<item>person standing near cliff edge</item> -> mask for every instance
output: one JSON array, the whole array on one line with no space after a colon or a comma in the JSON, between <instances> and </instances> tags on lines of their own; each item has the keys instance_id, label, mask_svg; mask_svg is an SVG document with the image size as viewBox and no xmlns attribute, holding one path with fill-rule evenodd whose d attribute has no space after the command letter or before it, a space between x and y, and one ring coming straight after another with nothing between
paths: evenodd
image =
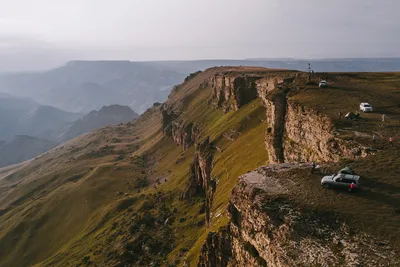
<instances>
[{"instance_id":1,"label":"person standing near cliff edge","mask_svg":"<svg viewBox=\"0 0 400 267\"><path fill-rule=\"evenodd\" d=\"M311 173L313 174L314 173L316 168L316 164L314 160L311 164Z\"/></svg>"}]
</instances>

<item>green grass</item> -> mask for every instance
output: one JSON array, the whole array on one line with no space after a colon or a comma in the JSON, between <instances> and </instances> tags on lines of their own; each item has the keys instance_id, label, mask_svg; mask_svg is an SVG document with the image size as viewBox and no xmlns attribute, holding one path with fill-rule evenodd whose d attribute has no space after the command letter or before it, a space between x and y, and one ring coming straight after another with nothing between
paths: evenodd
<instances>
[{"instance_id":1,"label":"green grass","mask_svg":"<svg viewBox=\"0 0 400 267\"><path fill-rule=\"evenodd\" d=\"M143 215L146 204L150 204L155 194L162 191L170 197L166 202L167 208L174 211L175 222L171 226L174 238L174 246L167 256L154 256L154 260L181 263L186 258L192 266L196 266L201 247L209 231L215 231L228 223L226 209L232 189L235 185L239 176L267 163L268 157L264 142L266 128L265 111L259 98L234 111L225 114L211 106L212 94L211 88L198 89L202 81L219 70L213 69L199 74L180 87L168 100L173 107L182 111L180 120L199 126L201 141L209 136L217 148L214 157L212 175L218 182L212 209L212 226L208 228L202 224L205 215L199 212L204 201L201 197L183 201L179 200L179 195L183 191L190 176L190 168L195 151L193 146L185 150L174 144L171 139L163 137L161 131L161 115L158 107L154 107L144 114L135 122L128 125L108 127L65 144L63 149L55 150L26 165L17 168L9 179L0 180L0 208L10 208L0 219L0 265L26 266L32 264L47 266L60 266L77 265L88 259L100 265L107 261L106 251L124 251L127 242L138 236L127 231L137 216ZM319 177L302 171L291 178L302 186L293 189L293 198L301 204L322 210L327 209L338 212L367 231L377 231L397 243L400 229L398 214L400 164L398 150L386 147L386 136L398 133L399 107L394 104L400 103L398 90L400 74L359 74L343 75L333 74L327 77L329 88L321 89L311 85L304 90L290 96L290 100L327 114L340 129L351 127L350 131L341 133L348 138L354 138L354 131L379 133L377 147L383 148L382 152L375 156L352 162L354 168L366 178L366 193L348 195L319 189ZM370 101L378 113L363 114L364 120L349 124L336 121L337 113L351 107L357 109L361 100ZM106 145L114 147L113 152L107 151L95 158L86 157ZM379 120L380 111L387 113L390 120L383 127ZM137 184L146 177L150 185L138 192ZM237 133L233 141L226 139L223 134L232 131ZM156 227L148 232L155 236L160 234ZM151 213L158 214L157 208L149 207ZM368 140L361 137L357 141L368 144ZM1 176L11 170L0 170ZM120 155L125 155L120 161L115 160ZM159 186L156 182L157 178L162 182Z\"/></svg>"}]
</instances>

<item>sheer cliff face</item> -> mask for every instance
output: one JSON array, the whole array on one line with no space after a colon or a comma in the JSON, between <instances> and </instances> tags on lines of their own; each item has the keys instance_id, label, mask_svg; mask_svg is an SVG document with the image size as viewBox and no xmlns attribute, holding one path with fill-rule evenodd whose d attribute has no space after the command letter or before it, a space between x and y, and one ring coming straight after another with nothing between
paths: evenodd
<instances>
[{"instance_id":1,"label":"sheer cliff face","mask_svg":"<svg viewBox=\"0 0 400 267\"><path fill-rule=\"evenodd\" d=\"M265 140L266 148L269 152L269 157L271 162L275 162L280 163L285 161L284 156L284 149L283 151L284 142L283 137L287 128L285 127L286 121L286 115L287 103L286 94L282 91L275 90L269 97L264 100L266 110L268 127L266 133Z\"/></svg>"},{"instance_id":2,"label":"sheer cliff face","mask_svg":"<svg viewBox=\"0 0 400 267\"><path fill-rule=\"evenodd\" d=\"M352 157L351 149L347 147L357 146L357 144L346 144L333 136L334 128L329 118L324 115L307 108L289 102L287 106L287 112L285 122L284 148L284 157L287 162L308 162L313 160L320 161L337 161L342 157Z\"/></svg>"},{"instance_id":3,"label":"sheer cliff face","mask_svg":"<svg viewBox=\"0 0 400 267\"><path fill-rule=\"evenodd\" d=\"M368 149L353 141L346 141L338 138L334 135L335 129L330 119L325 115L296 103L292 102L281 89L272 94L265 100L266 112L268 127L266 134L266 147L269 152L271 163L295 162L308 162L312 161L329 162L335 162L343 158L352 158L356 156L360 156L365 157L368 153Z\"/></svg>"},{"instance_id":4,"label":"sheer cliff face","mask_svg":"<svg viewBox=\"0 0 400 267\"><path fill-rule=\"evenodd\" d=\"M168 108L168 107L164 105L161 107L161 111L163 119L162 124L163 122L163 132L164 136L172 138L176 144L180 146L184 149L188 148L195 143L199 134L199 128L194 126L193 122L185 122L179 118L179 113Z\"/></svg>"},{"instance_id":5,"label":"sheer cliff face","mask_svg":"<svg viewBox=\"0 0 400 267\"><path fill-rule=\"evenodd\" d=\"M254 76L248 76L232 75L220 74L211 78L208 83L212 85L215 105L219 108L223 108L222 109L225 113L233 110L238 110L242 106L246 104L257 97L257 90L256 81L262 77Z\"/></svg>"},{"instance_id":6,"label":"sheer cliff face","mask_svg":"<svg viewBox=\"0 0 400 267\"><path fill-rule=\"evenodd\" d=\"M334 128L330 119L326 116L292 101L288 96L288 92L295 92L298 87L308 79L304 73L290 73L256 74L220 73L209 79L208 83L213 89L214 105L226 112L238 109L255 98L260 97L263 101L265 107L268 126L265 137L265 143L271 163L319 161L336 161L343 157L365 156L365 149L357 144L337 139L334 135Z\"/></svg>"},{"instance_id":7,"label":"sheer cliff face","mask_svg":"<svg viewBox=\"0 0 400 267\"><path fill-rule=\"evenodd\" d=\"M201 251L199 266L383 266L397 266L400 262L395 256L395 252L388 248L379 247L379 241L361 232L354 231L345 223L336 218L325 219L293 202L290 197L289 192L281 182L281 176L289 170L298 167L293 164L285 164L272 167L263 167L240 177L238 185L233 190L228 208L230 220L229 225L218 232L209 234Z\"/></svg>"},{"instance_id":8,"label":"sheer cliff face","mask_svg":"<svg viewBox=\"0 0 400 267\"><path fill-rule=\"evenodd\" d=\"M265 146L269 153L270 163L277 163L297 161L301 162L310 161L336 161L343 157L354 157L354 150L361 151L365 149L354 143L346 142L335 138L333 125L328 117L292 101L288 96L288 92L295 92L301 82L307 80L304 74L295 72L266 74L253 74L249 73L243 74L226 72L228 73L219 73L206 80L206 84L212 88L213 100L211 105L226 112L234 111L258 97L262 98L266 111L266 117L268 125L265 136ZM164 134L172 138L176 144L186 149L195 143L199 136L199 129L195 127L193 122L186 122L180 112L163 105L162 109ZM363 152L357 152L360 156Z\"/></svg>"},{"instance_id":9,"label":"sheer cliff face","mask_svg":"<svg viewBox=\"0 0 400 267\"><path fill-rule=\"evenodd\" d=\"M372 262L358 255L358 249L376 249L369 247L357 247L368 239L360 235L354 240L348 233L348 226L340 222L326 222L294 203L286 188L280 182L281 171L274 171L270 168L262 168L242 177L232 193L228 207L231 222L219 232L209 234L201 251L199 266L308 266L319 265L324 266L368 264ZM265 131L265 145L269 155L270 163L287 164L285 168L292 168L291 162L323 161L325 162L336 161L343 157L353 157L356 149L357 155L364 156L363 147L356 143L339 139L334 135L335 127L327 116L293 101L291 95L299 93L299 86L309 79L307 74L293 72L261 73L245 73L227 72L217 74L207 79L199 89L212 90L213 98L209 103L213 108L221 109L224 113L237 110L258 97L262 99L265 108L267 124ZM199 128L195 127L196 121L187 121L184 110L178 105L173 108L162 105L164 135L173 139L175 143L185 149L195 144L195 151L186 186L181 195L181 200L199 196L204 197L206 224L211 227L211 214L216 185L212 175L214 148L209 138L199 143L206 136L201 136Z\"/></svg>"}]
</instances>

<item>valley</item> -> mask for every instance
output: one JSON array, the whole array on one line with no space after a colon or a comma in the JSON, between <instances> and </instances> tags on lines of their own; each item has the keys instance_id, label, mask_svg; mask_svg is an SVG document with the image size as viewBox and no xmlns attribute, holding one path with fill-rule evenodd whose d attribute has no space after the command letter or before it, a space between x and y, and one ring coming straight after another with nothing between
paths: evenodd
<instances>
[{"instance_id":1,"label":"valley","mask_svg":"<svg viewBox=\"0 0 400 267\"><path fill-rule=\"evenodd\" d=\"M49 106L45 106L38 104L33 100L29 98L16 97L8 94L0 94L0 167L16 164L32 158L47 151L55 146L80 135L102 127L108 125L118 124L136 119L139 115L130 108L126 106L116 105L104 106L99 111L94 110L84 116L79 113L66 112L62 110Z\"/></svg>"},{"instance_id":2,"label":"valley","mask_svg":"<svg viewBox=\"0 0 400 267\"><path fill-rule=\"evenodd\" d=\"M0 170L0 266L247 266L321 266L398 265L400 249L400 159L399 155L400 137L400 73L319 73L311 74L294 70L268 69L260 67L214 67L190 76L181 84L176 86L163 104L156 103L134 121L101 128L68 141L27 162ZM362 178L362 190L353 193L323 189L319 183L323 175L334 173L344 166L351 166ZM356 112L360 102L368 102L374 106L374 113L362 113L359 120L349 120L339 117L338 113ZM310 161L316 161L323 172L310 174ZM327 79L328 87L319 89L318 81ZM388 137L395 137L394 146L389 146ZM382 123L381 114L386 114L389 118ZM377 135L377 143L372 142L372 134Z\"/></svg>"}]
</instances>

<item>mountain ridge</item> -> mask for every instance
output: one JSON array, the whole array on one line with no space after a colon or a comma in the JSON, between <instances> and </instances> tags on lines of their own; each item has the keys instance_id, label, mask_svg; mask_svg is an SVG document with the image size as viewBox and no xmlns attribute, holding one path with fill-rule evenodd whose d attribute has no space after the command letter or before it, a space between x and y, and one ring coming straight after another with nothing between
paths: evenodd
<instances>
[{"instance_id":1,"label":"mountain ridge","mask_svg":"<svg viewBox=\"0 0 400 267\"><path fill-rule=\"evenodd\" d=\"M349 233L370 234L379 245L373 247L381 254L388 250L393 257L379 258L380 263L388 263L399 254L399 221L396 216L399 202L397 176L400 164L397 149L387 144L386 138L398 133L399 115L397 85L400 78L399 73L316 73L312 76L304 72L247 67L225 67L208 69L193 76L174 88L167 101L160 105L155 105L131 123L106 127L71 140L30 162L19 166L0 180L0 230L0 263L16 266L35 264L42 266L61 266L79 264L146 266L152 264L189 266L213 266L214 260L228 259L235 263L252 262L261 266L266 262L272 266L278 264L265 253L271 250L280 252L285 245L275 234L285 234L286 241L291 242L290 236L298 236L320 245L318 236L302 223L317 218L347 223ZM292 209L280 209L285 199L275 198L272 191L237 194L252 186L236 182L241 175L252 172L269 163L268 168L287 169L285 163L301 166L290 171L267 176L283 183L282 188L290 192L290 203L295 211L312 216L295 224L290 223ZM333 173L345 165L351 165L363 178L363 191L350 194L338 191L324 190L319 186L322 174L311 174L308 165L296 164L297 159L301 161L317 160L327 173ZM357 108L361 100L371 101L377 113L362 114L359 121L339 119L338 113L353 107ZM348 266L358 263L345 257L339 241L335 243L323 243L334 250L334 257ZM269 247L256 238L270 228L274 243ZM332 227L328 232L349 239L341 229ZM254 206L254 198L272 199L259 207ZM380 112L391 114L391 119L382 126ZM318 81L322 77L328 81L329 87L322 89L318 88ZM301 257L298 263L309 265L315 263L308 257ZM363 240L354 238L349 241L351 246L362 246ZM371 144L371 137L374 132L380 133L377 144ZM361 259L363 249L355 251L355 259ZM284 256L296 261L296 256L289 251ZM275 231L275 226L281 226L289 232ZM234 247L223 240L235 240ZM267 185L261 179L260 186L269 189ZM220 231L221 227L230 227L229 231ZM266 228L258 232L258 225ZM218 244L226 244L224 251ZM318 254L317 261L324 258ZM0 174L9 171L0 169ZM241 222L239 218L249 218ZM15 239L16 234L23 238Z\"/></svg>"},{"instance_id":2,"label":"mountain ridge","mask_svg":"<svg viewBox=\"0 0 400 267\"><path fill-rule=\"evenodd\" d=\"M27 73L0 75L0 90L33 98L40 103L54 106L67 111L87 113L94 109L98 109L105 105L115 104L128 105L133 109L140 113L144 111L155 102L163 101L167 96L168 92L164 93L159 88L171 87L185 77L185 75L172 70L159 69L154 66L140 63L125 61L73 61L65 65L48 71L36 73ZM138 101L133 104L133 100Z\"/></svg>"}]
</instances>

